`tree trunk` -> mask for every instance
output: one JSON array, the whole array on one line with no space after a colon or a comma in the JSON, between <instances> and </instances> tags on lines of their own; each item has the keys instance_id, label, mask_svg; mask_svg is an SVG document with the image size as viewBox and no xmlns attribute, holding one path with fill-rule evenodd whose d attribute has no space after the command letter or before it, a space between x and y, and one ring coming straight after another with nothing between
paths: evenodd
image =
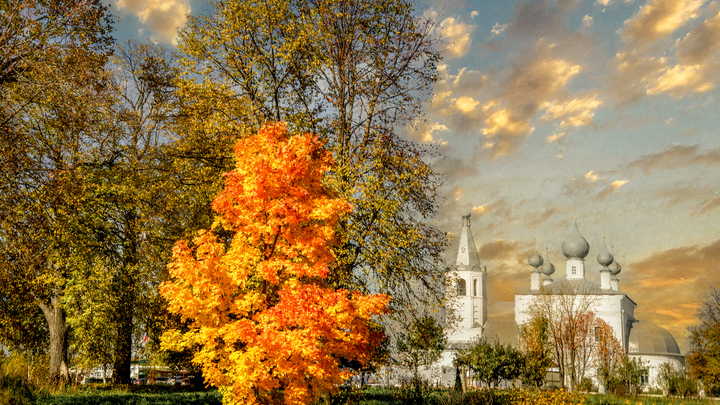
<instances>
[{"instance_id":1,"label":"tree trunk","mask_svg":"<svg viewBox=\"0 0 720 405\"><path fill-rule=\"evenodd\" d=\"M61 305L60 288L55 286L52 293L49 305L38 301L38 305L43 312L48 323L50 336L49 358L50 357L49 370L50 382L57 383L67 382L69 377L67 363L67 335L69 328L66 322L64 310Z\"/></svg>"}]
</instances>

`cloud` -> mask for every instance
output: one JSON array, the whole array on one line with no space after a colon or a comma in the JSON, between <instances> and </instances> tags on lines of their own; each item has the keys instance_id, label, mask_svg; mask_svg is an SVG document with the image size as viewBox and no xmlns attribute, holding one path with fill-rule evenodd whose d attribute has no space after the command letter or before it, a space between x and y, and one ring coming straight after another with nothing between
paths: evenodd
<instances>
[{"instance_id":1,"label":"cloud","mask_svg":"<svg viewBox=\"0 0 720 405\"><path fill-rule=\"evenodd\" d=\"M584 28L588 28L592 26L593 24L593 17L589 15L585 15L582 20L582 25Z\"/></svg>"},{"instance_id":2,"label":"cloud","mask_svg":"<svg viewBox=\"0 0 720 405\"><path fill-rule=\"evenodd\" d=\"M718 286L716 265L720 259L720 239L703 246L686 246L653 253L648 257L629 264L619 276L621 280L621 287L635 301L639 303L635 317L657 323L667 328L686 351L687 343L684 338L688 326L697 322L696 311L703 299L703 294L712 285Z\"/></svg>"},{"instance_id":3,"label":"cloud","mask_svg":"<svg viewBox=\"0 0 720 405\"><path fill-rule=\"evenodd\" d=\"M188 0L117 0L115 4L118 10L135 15L139 20L143 24L150 28L155 36L166 42L176 43L177 30L184 27L186 23L186 17L191 11L191 7Z\"/></svg>"},{"instance_id":4,"label":"cloud","mask_svg":"<svg viewBox=\"0 0 720 405\"><path fill-rule=\"evenodd\" d=\"M479 12L477 10L473 10L470 15L471 17L471 19L474 19L478 14L479 16Z\"/></svg>"},{"instance_id":5,"label":"cloud","mask_svg":"<svg viewBox=\"0 0 720 405\"><path fill-rule=\"evenodd\" d=\"M496 22L492 28L491 31L492 37L497 36L504 32L507 28L509 24L501 24L497 22Z\"/></svg>"},{"instance_id":6,"label":"cloud","mask_svg":"<svg viewBox=\"0 0 720 405\"><path fill-rule=\"evenodd\" d=\"M441 133L447 133L450 131L448 127L438 122L422 121L417 121L411 126L406 129L407 135L412 139L421 142L435 144L447 145L447 141L439 137Z\"/></svg>"},{"instance_id":7,"label":"cloud","mask_svg":"<svg viewBox=\"0 0 720 405\"><path fill-rule=\"evenodd\" d=\"M666 37L688 21L695 18L699 15L698 12L705 0L651 0L645 4L635 16L625 22L625 27L623 31L623 36L635 47L644 46L650 43Z\"/></svg>"},{"instance_id":8,"label":"cloud","mask_svg":"<svg viewBox=\"0 0 720 405\"><path fill-rule=\"evenodd\" d=\"M465 56L470 48L471 42L472 42L470 34L474 31L475 26L463 23L453 17L448 17L440 23L440 34L449 41L449 45L446 48L448 59Z\"/></svg>"},{"instance_id":9,"label":"cloud","mask_svg":"<svg viewBox=\"0 0 720 405\"><path fill-rule=\"evenodd\" d=\"M551 143L559 140L563 138L566 134L566 132L564 131L562 132L556 133L551 135L546 138L547 143ZM560 158L562 158L561 155Z\"/></svg>"},{"instance_id":10,"label":"cloud","mask_svg":"<svg viewBox=\"0 0 720 405\"><path fill-rule=\"evenodd\" d=\"M469 113L475 110L475 109L480 103L472 98L463 96L456 99L455 105L457 109L464 113Z\"/></svg>"},{"instance_id":11,"label":"cloud","mask_svg":"<svg viewBox=\"0 0 720 405\"><path fill-rule=\"evenodd\" d=\"M698 211L698 215L702 215L707 213L718 208L720 208L720 196L715 196L706 202L702 205L699 212Z\"/></svg>"},{"instance_id":12,"label":"cloud","mask_svg":"<svg viewBox=\"0 0 720 405\"><path fill-rule=\"evenodd\" d=\"M681 63L688 65L698 65L710 62L712 57L720 48L720 11L714 17L706 19L703 23L695 27L681 40L677 43L678 53L678 58Z\"/></svg>"},{"instance_id":13,"label":"cloud","mask_svg":"<svg viewBox=\"0 0 720 405\"><path fill-rule=\"evenodd\" d=\"M606 176L595 172L595 170L591 170L583 175L572 178L563 188L564 194L571 196L593 197L596 200L602 200L619 191L630 180L618 179L609 182Z\"/></svg>"},{"instance_id":14,"label":"cloud","mask_svg":"<svg viewBox=\"0 0 720 405\"><path fill-rule=\"evenodd\" d=\"M630 169L638 169L647 174L655 170L660 169L666 170L699 165L708 166L720 164L720 148L713 149L702 152L699 149L699 145L686 146L678 144L670 144L664 151L657 153L644 155L629 163L627 167Z\"/></svg>"},{"instance_id":15,"label":"cloud","mask_svg":"<svg viewBox=\"0 0 720 405\"><path fill-rule=\"evenodd\" d=\"M545 114L541 118L545 120L561 120L560 124L561 128L578 127L589 125L592 121L596 109L603 105L603 100L596 94L579 97L563 102L555 100L546 102L541 105L540 109L545 110Z\"/></svg>"},{"instance_id":16,"label":"cloud","mask_svg":"<svg viewBox=\"0 0 720 405\"><path fill-rule=\"evenodd\" d=\"M689 66L687 65L677 65L673 67L666 69L663 73L647 90L647 94L652 95L667 93L677 97L681 97L689 91L703 93L712 90L715 85L711 82L706 80L702 72L702 66L698 65Z\"/></svg>"}]
</instances>

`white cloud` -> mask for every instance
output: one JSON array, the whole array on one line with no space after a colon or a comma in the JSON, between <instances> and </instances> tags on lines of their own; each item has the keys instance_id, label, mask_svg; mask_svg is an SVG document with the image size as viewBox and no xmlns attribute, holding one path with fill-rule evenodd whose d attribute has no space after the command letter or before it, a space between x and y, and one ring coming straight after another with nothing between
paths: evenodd
<instances>
[{"instance_id":1,"label":"white cloud","mask_svg":"<svg viewBox=\"0 0 720 405\"><path fill-rule=\"evenodd\" d=\"M593 17L589 15L585 15L582 20L582 25L583 27L588 28L592 26L593 24Z\"/></svg>"},{"instance_id":2,"label":"white cloud","mask_svg":"<svg viewBox=\"0 0 720 405\"><path fill-rule=\"evenodd\" d=\"M464 113L469 113L475 110L478 105L479 105L479 101L477 101L472 98L463 96L457 99L455 104L458 109Z\"/></svg>"},{"instance_id":3,"label":"white cloud","mask_svg":"<svg viewBox=\"0 0 720 405\"><path fill-rule=\"evenodd\" d=\"M115 4L119 10L129 13L134 14L142 24L146 25L153 32L153 36L157 37L166 42L176 43L177 35L177 29L185 27L186 21L186 17L191 11L191 7L188 0L117 0Z\"/></svg>"},{"instance_id":4,"label":"white cloud","mask_svg":"<svg viewBox=\"0 0 720 405\"><path fill-rule=\"evenodd\" d=\"M491 31L492 37L497 36L504 32L508 26L508 24L501 24L497 21L492 28Z\"/></svg>"},{"instance_id":5,"label":"white cloud","mask_svg":"<svg viewBox=\"0 0 720 405\"><path fill-rule=\"evenodd\" d=\"M477 10L473 10L471 13L471 19L473 19L478 15L479 15L478 11Z\"/></svg>"},{"instance_id":6,"label":"white cloud","mask_svg":"<svg viewBox=\"0 0 720 405\"><path fill-rule=\"evenodd\" d=\"M474 31L475 27L469 24L463 23L453 17L448 17L440 23L440 32L443 37L447 39L450 43L446 48L447 53L450 58L465 56L469 50L472 41L470 34Z\"/></svg>"},{"instance_id":7,"label":"white cloud","mask_svg":"<svg viewBox=\"0 0 720 405\"><path fill-rule=\"evenodd\" d=\"M681 97L688 91L703 93L712 90L715 85L711 82L706 80L704 76L700 65L686 66L688 65L677 65L672 68L667 69L647 90L647 94L654 95L664 93L668 93L677 97Z\"/></svg>"}]
</instances>

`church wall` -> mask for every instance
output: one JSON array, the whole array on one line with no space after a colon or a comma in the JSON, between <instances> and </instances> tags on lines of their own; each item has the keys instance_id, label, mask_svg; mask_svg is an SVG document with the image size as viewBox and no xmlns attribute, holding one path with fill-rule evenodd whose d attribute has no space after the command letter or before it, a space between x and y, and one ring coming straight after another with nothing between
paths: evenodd
<instances>
[{"instance_id":1,"label":"church wall","mask_svg":"<svg viewBox=\"0 0 720 405\"><path fill-rule=\"evenodd\" d=\"M665 363L671 363L676 370L681 369L683 365L679 358L679 357L656 355L636 355L630 354L629 358L636 358L640 359L643 365L647 367L648 371L648 383L650 387L655 389L659 388L658 377L660 366Z\"/></svg>"}]
</instances>

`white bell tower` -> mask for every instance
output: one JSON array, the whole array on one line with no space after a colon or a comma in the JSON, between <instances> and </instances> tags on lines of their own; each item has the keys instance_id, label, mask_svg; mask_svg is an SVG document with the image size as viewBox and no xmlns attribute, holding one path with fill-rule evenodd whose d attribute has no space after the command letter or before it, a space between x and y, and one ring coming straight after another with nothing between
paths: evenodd
<instances>
[{"instance_id":1,"label":"white bell tower","mask_svg":"<svg viewBox=\"0 0 720 405\"><path fill-rule=\"evenodd\" d=\"M481 265L470 227L470 214L462 216L463 225L461 231L457 257L454 270L456 281L455 289L458 313L461 319L457 327L466 329L475 328L483 328L487 319L487 269Z\"/></svg>"}]
</instances>

